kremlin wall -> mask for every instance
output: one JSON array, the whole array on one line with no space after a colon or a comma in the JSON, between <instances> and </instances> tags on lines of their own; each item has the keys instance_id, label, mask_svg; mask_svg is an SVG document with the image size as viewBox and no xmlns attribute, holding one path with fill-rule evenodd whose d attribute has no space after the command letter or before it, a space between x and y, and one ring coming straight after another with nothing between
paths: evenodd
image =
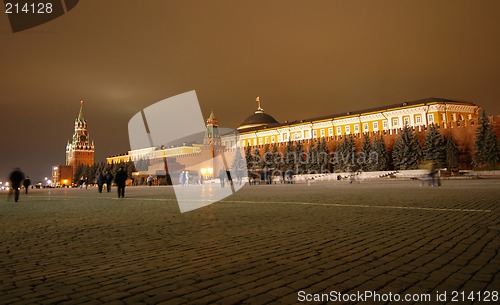
<instances>
[{"instance_id":1,"label":"kremlin wall","mask_svg":"<svg viewBox=\"0 0 500 305\"><path fill-rule=\"evenodd\" d=\"M373 136L383 136L389 154L404 125L412 128L422 144L429 126L433 124L438 127L442 135L452 135L461 153L459 169L470 169L479 115L480 107L472 103L436 98L430 98L398 104L351 112L325 116L297 121L280 123L264 111L257 97L257 110L241 123L237 130L239 135L219 135L218 122L213 111L207 121L207 132L203 143L190 143L180 147L161 148L150 148L148 154L137 151L130 151L126 154L106 158L109 164L148 159L148 166L141 168L135 173L136 177L155 176L164 176L167 158L170 165L169 171L187 170L195 176L200 175L207 179L215 177L221 168L226 168L232 164L236 149L245 150L250 146L253 152L257 147L262 157L266 146L275 144L282 155L289 142L304 146L302 150L306 152L311 142L316 143L322 138L326 140L329 150L334 151L345 136L352 136L358 151L363 143L363 134L368 134L373 140ZM500 134L500 124L499 117L490 117L498 138ZM209 161L222 152L227 160L225 167L221 162Z\"/></svg>"}]
</instances>

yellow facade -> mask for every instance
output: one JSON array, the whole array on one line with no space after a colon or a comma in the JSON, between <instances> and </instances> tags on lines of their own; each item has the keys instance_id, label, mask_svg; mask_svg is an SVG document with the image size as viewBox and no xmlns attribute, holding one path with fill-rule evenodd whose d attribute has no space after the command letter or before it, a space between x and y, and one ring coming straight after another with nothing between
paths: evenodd
<instances>
[{"instance_id":1,"label":"yellow facade","mask_svg":"<svg viewBox=\"0 0 500 305\"><path fill-rule=\"evenodd\" d=\"M407 126L413 127L426 126L433 124L448 124L453 122L466 124L470 121L478 118L479 107L471 103L447 100L435 98L431 98L423 100L385 107L380 107L374 110L366 111L359 111L342 115L325 116L318 119L314 119L282 124L276 124L262 128L253 128L249 130L240 130L241 146L252 146L301 140L343 136L350 134L360 134L366 132L388 131L387 132Z\"/></svg>"}]
</instances>

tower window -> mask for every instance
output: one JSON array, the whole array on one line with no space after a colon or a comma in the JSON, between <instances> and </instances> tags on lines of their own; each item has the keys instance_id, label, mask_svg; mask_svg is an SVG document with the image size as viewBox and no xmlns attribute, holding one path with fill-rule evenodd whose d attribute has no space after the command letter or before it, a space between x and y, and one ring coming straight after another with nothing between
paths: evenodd
<instances>
[{"instance_id":1,"label":"tower window","mask_svg":"<svg viewBox=\"0 0 500 305\"><path fill-rule=\"evenodd\" d=\"M328 131L328 136L331 137L333 136L333 128L329 128Z\"/></svg>"}]
</instances>

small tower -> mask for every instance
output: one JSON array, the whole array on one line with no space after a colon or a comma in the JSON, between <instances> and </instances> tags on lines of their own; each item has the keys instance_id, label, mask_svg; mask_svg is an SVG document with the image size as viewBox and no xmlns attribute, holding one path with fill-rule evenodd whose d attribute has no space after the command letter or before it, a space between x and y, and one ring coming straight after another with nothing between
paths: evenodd
<instances>
[{"instance_id":1,"label":"small tower","mask_svg":"<svg viewBox=\"0 0 500 305\"><path fill-rule=\"evenodd\" d=\"M74 133L71 140L67 142L66 151L66 165L69 165L73 167L73 172L75 172L77 167L80 165L94 166L94 143L89 141L89 136L87 126L87 122L84 117L83 108L83 101L81 101L80 110L78 116L75 120L74 127Z\"/></svg>"},{"instance_id":2,"label":"small tower","mask_svg":"<svg viewBox=\"0 0 500 305\"><path fill-rule=\"evenodd\" d=\"M219 146L221 145L221 137L218 128L218 121L214 114L213 110L212 110L210 115L206 122L207 122L206 127L206 131L204 139L204 144L206 145Z\"/></svg>"}]
</instances>

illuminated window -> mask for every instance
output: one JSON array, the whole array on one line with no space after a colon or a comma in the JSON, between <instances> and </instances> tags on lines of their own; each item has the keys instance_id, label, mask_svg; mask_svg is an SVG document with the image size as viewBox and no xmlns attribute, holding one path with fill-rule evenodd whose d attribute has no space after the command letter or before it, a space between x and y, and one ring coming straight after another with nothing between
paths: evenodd
<instances>
[{"instance_id":1,"label":"illuminated window","mask_svg":"<svg viewBox=\"0 0 500 305\"><path fill-rule=\"evenodd\" d=\"M364 123L363 126L363 128L364 132L368 132L369 130L368 123Z\"/></svg>"},{"instance_id":2,"label":"illuminated window","mask_svg":"<svg viewBox=\"0 0 500 305\"><path fill-rule=\"evenodd\" d=\"M304 138L309 138L309 130L304 130Z\"/></svg>"},{"instance_id":3,"label":"illuminated window","mask_svg":"<svg viewBox=\"0 0 500 305\"><path fill-rule=\"evenodd\" d=\"M346 134L350 134L350 126L345 126L345 132Z\"/></svg>"},{"instance_id":4,"label":"illuminated window","mask_svg":"<svg viewBox=\"0 0 500 305\"><path fill-rule=\"evenodd\" d=\"M283 141L288 141L288 133L284 133L283 136Z\"/></svg>"},{"instance_id":5,"label":"illuminated window","mask_svg":"<svg viewBox=\"0 0 500 305\"><path fill-rule=\"evenodd\" d=\"M331 137L333 136L333 128L329 128L328 131L328 136Z\"/></svg>"},{"instance_id":6,"label":"illuminated window","mask_svg":"<svg viewBox=\"0 0 500 305\"><path fill-rule=\"evenodd\" d=\"M374 131L378 131L378 122L373 122L373 129Z\"/></svg>"},{"instance_id":7,"label":"illuminated window","mask_svg":"<svg viewBox=\"0 0 500 305\"><path fill-rule=\"evenodd\" d=\"M359 133L359 126L360 125L356 124L354 126L354 133Z\"/></svg>"},{"instance_id":8,"label":"illuminated window","mask_svg":"<svg viewBox=\"0 0 500 305\"><path fill-rule=\"evenodd\" d=\"M396 118L394 119L393 120L393 126L398 126L398 119Z\"/></svg>"},{"instance_id":9,"label":"illuminated window","mask_svg":"<svg viewBox=\"0 0 500 305\"><path fill-rule=\"evenodd\" d=\"M383 122L383 128L386 129L388 128L388 122L389 121L385 120Z\"/></svg>"},{"instance_id":10,"label":"illuminated window","mask_svg":"<svg viewBox=\"0 0 500 305\"><path fill-rule=\"evenodd\" d=\"M313 138L317 138L317 130L313 130Z\"/></svg>"},{"instance_id":11,"label":"illuminated window","mask_svg":"<svg viewBox=\"0 0 500 305\"><path fill-rule=\"evenodd\" d=\"M342 134L341 127L337 127L337 135L341 135Z\"/></svg>"},{"instance_id":12,"label":"illuminated window","mask_svg":"<svg viewBox=\"0 0 500 305\"><path fill-rule=\"evenodd\" d=\"M404 125L406 126L410 124L410 121L408 117L405 117L404 120Z\"/></svg>"},{"instance_id":13,"label":"illuminated window","mask_svg":"<svg viewBox=\"0 0 500 305\"><path fill-rule=\"evenodd\" d=\"M257 145L257 139L253 139L253 144L254 146Z\"/></svg>"},{"instance_id":14,"label":"illuminated window","mask_svg":"<svg viewBox=\"0 0 500 305\"><path fill-rule=\"evenodd\" d=\"M428 122L430 123L434 123L434 114L428 114Z\"/></svg>"},{"instance_id":15,"label":"illuminated window","mask_svg":"<svg viewBox=\"0 0 500 305\"><path fill-rule=\"evenodd\" d=\"M421 123L421 116L419 115L415 117L415 122L418 123L416 124Z\"/></svg>"},{"instance_id":16,"label":"illuminated window","mask_svg":"<svg viewBox=\"0 0 500 305\"><path fill-rule=\"evenodd\" d=\"M268 137L266 137L265 140L265 144L268 144Z\"/></svg>"},{"instance_id":17,"label":"illuminated window","mask_svg":"<svg viewBox=\"0 0 500 305\"><path fill-rule=\"evenodd\" d=\"M320 132L321 137L325 137L325 130L323 129L321 129Z\"/></svg>"},{"instance_id":18,"label":"illuminated window","mask_svg":"<svg viewBox=\"0 0 500 305\"><path fill-rule=\"evenodd\" d=\"M271 136L271 143L275 143L275 136Z\"/></svg>"}]
</instances>

